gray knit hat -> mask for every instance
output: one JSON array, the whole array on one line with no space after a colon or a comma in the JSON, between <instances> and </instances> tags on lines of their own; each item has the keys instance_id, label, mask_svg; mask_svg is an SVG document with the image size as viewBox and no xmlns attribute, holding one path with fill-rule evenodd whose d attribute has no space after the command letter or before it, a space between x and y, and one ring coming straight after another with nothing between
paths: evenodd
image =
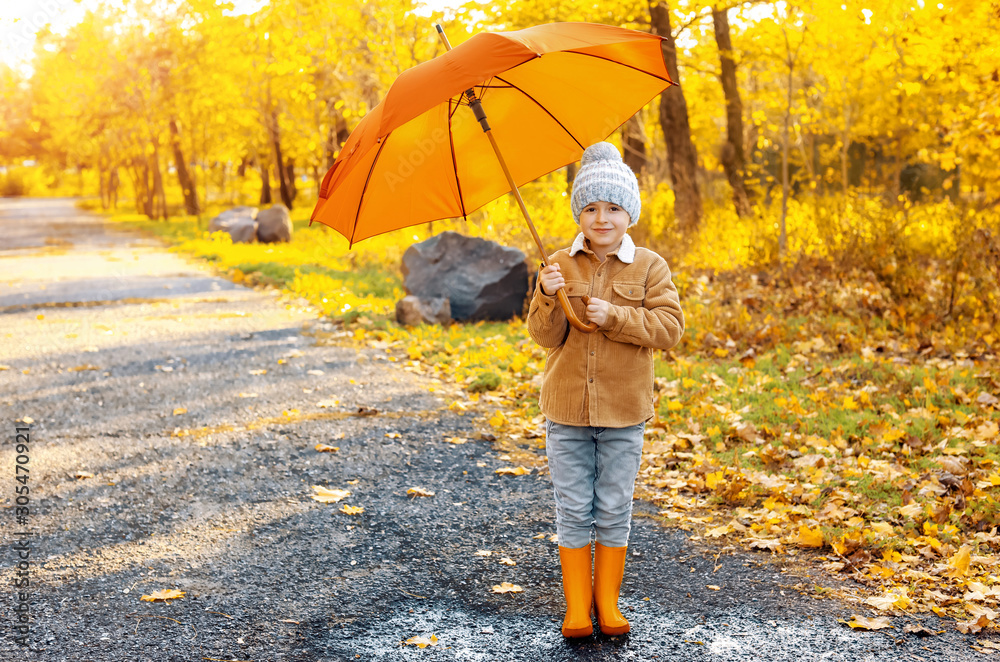
<instances>
[{"instance_id":1,"label":"gray knit hat","mask_svg":"<svg viewBox=\"0 0 1000 662\"><path fill-rule=\"evenodd\" d=\"M641 200L636 176L624 162L617 148L608 142L599 142L587 148L582 156L580 169L573 183L571 198L571 209L575 219L579 223L580 214L587 204L599 201L613 203L621 206L630 215L630 226L637 223L641 209Z\"/></svg>"}]
</instances>

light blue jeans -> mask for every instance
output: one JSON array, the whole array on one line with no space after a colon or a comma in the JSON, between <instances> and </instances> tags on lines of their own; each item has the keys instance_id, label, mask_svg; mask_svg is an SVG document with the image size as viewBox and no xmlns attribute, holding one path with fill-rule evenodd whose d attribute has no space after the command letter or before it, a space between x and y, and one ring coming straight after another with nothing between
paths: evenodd
<instances>
[{"instance_id":1,"label":"light blue jeans","mask_svg":"<svg viewBox=\"0 0 1000 662\"><path fill-rule=\"evenodd\" d=\"M596 541L607 547L622 547L627 545L630 529L634 486L641 460L645 423L623 428L577 427L546 421L546 450L556 503L556 523L559 545L568 548L580 548L590 544L592 527L596 531Z\"/></svg>"}]
</instances>

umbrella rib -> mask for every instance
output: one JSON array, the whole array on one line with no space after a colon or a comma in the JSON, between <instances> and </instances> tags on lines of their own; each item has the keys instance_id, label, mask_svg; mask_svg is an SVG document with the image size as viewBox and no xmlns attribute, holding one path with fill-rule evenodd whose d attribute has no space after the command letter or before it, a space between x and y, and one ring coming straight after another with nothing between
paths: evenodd
<instances>
[{"instance_id":1,"label":"umbrella rib","mask_svg":"<svg viewBox=\"0 0 1000 662\"><path fill-rule=\"evenodd\" d=\"M359 199L358 206L352 230L349 247L353 247L354 240L360 216L360 212L365 200L365 193L370 182L373 171L378 162L379 157L391 133L391 132L382 138L381 143L372 163Z\"/></svg>"},{"instance_id":2,"label":"umbrella rib","mask_svg":"<svg viewBox=\"0 0 1000 662\"><path fill-rule=\"evenodd\" d=\"M591 57L613 63L616 65L632 69L641 73L665 82L671 85L680 85L668 77L665 78L638 67L609 58L589 53L570 50L572 51L563 51L564 53L581 55L582 56Z\"/></svg>"},{"instance_id":3,"label":"umbrella rib","mask_svg":"<svg viewBox=\"0 0 1000 662\"><path fill-rule=\"evenodd\" d=\"M574 136L570 130L543 105L527 92L516 85L506 80L499 76L496 76L497 80L504 82L512 88L518 91L534 103L565 131L567 135L573 139L582 150L587 148Z\"/></svg>"},{"instance_id":4,"label":"umbrella rib","mask_svg":"<svg viewBox=\"0 0 1000 662\"><path fill-rule=\"evenodd\" d=\"M459 202L462 209L463 219L467 220L467 214L464 203L464 197L462 193L462 188L458 174L457 165L457 158L455 150L453 133L452 120L453 113L449 109L448 118L448 126L449 140L453 170L458 191ZM449 105L451 105L451 99L449 99ZM460 105L456 104L456 110Z\"/></svg>"}]
</instances>

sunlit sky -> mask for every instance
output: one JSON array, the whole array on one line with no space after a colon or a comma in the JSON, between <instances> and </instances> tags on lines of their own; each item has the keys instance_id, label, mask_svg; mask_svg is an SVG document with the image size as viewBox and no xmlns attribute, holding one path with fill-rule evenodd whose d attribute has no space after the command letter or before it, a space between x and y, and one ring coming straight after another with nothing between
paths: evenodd
<instances>
[{"instance_id":1,"label":"sunlit sky","mask_svg":"<svg viewBox=\"0 0 1000 662\"><path fill-rule=\"evenodd\" d=\"M92 9L101 4L100 0L3 0L0 5L0 61L27 72L31 70L29 64L32 56L36 33L48 24L55 33L63 33L82 19L88 9ZM233 14L253 13L268 0L229 0L234 6ZM457 6L462 0L423 0L422 4L426 6L421 13Z\"/></svg>"}]
</instances>

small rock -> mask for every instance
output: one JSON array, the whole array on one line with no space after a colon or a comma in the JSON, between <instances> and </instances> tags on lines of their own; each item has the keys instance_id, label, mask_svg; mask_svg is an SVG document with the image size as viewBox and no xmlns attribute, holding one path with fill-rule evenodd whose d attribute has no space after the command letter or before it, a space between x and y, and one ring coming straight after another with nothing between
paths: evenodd
<instances>
[{"instance_id":1,"label":"small rock","mask_svg":"<svg viewBox=\"0 0 1000 662\"><path fill-rule=\"evenodd\" d=\"M257 223L253 219L247 218L236 219L227 229L232 239L233 243L253 243L257 236Z\"/></svg>"},{"instance_id":2,"label":"small rock","mask_svg":"<svg viewBox=\"0 0 1000 662\"><path fill-rule=\"evenodd\" d=\"M396 302L396 319L398 323L409 326L416 326L423 323L447 325L452 322L450 301L446 298L440 297L422 298L411 294Z\"/></svg>"},{"instance_id":3,"label":"small rock","mask_svg":"<svg viewBox=\"0 0 1000 662\"><path fill-rule=\"evenodd\" d=\"M258 207L238 206L222 212L210 221L209 226L209 232L224 231L228 231L229 227L238 220L248 218L252 220L256 219L258 212Z\"/></svg>"},{"instance_id":4,"label":"small rock","mask_svg":"<svg viewBox=\"0 0 1000 662\"><path fill-rule=\"evenodd\" d=\"M255 207L240 206L232 208L221 213L210 221L208 229L210 233L221 231L229 233L234 243L248 243L254 241L257 229L256 218L259 209Z\"/></svg>"}]
</instances>

